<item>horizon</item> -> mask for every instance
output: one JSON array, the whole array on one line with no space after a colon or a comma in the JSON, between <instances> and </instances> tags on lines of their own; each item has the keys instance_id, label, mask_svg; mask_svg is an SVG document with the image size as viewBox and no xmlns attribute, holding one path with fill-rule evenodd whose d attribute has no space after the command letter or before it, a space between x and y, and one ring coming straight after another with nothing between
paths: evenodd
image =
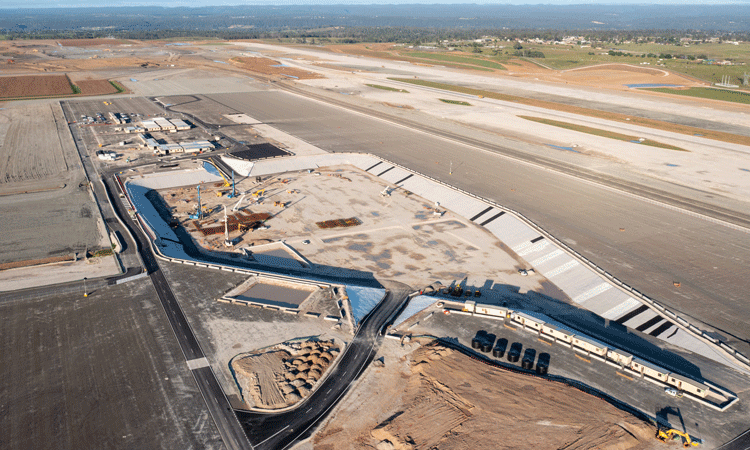
<instances>
[{"instance_id":1,"label":"horizon","mask_svg":"<svg viewBox=\"0 0 750 450\"><path fill-rule=\"evenodd\" d=\"M457 0L436 1L432 0L409 0L395 3L391 0L376 1L368 0L358 1L354 0L321 2L311 1L278 2L273 0L248 2L229 2L218 0L205 0L191 1L187 0L149 1L136 2L125 0L111 0L108 5L93 6L89 3L82 1L78 3L44 0L12 1L0 6L2 10L68 9L89 8L89 9L154 7L169 8L196 8L213 7L272 6L286 7L305 6L370 6L451 5L501 6L651 6L743 6L750 5L750 0L736 0L728 2L721 0L699 0L688 3L672 0L659 0L651 2L645 2L641 0L625 1L621 0L580 2L580 0L555 0L544 2L528 2L511 0L502 2L469 0L465 1Z\"/></svg>"}]
</instances>

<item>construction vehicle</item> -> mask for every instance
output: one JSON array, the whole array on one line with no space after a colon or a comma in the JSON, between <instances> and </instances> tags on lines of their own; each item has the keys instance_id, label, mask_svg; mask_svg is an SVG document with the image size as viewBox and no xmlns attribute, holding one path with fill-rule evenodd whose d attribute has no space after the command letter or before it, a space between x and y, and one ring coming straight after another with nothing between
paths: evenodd
<instances>
[{"instance_id":1,"label":"construction vehicle","mask_svg":"<svg viewBox=\"0 0 750 450\"><path fill-rule=\"evenodd\" d=\"M680 431L675 429L658 427L657 430L656 438L662 442L667 443L672 440L682 438L683 442L683 447L688 448L692 446L696 447L700 445L699 441L691 439L689 434Z\"/></svg>"},{"instance_id":2,"label":"construction vehicle","mask_svg":"<svg viewBox=\"0 0 750 450\"><path fill-rule=\"evenodd\" d=\"M278 207L283 208L287 205L285 204L287 203L279 201L275 201L274 204L274 206Z\"/></svg>"},{"instance_id":3,"label":"construction vehicle","mask_svg":"<svg viewBox=\"0 0 750 450\"><path fill-rule=\"evenodd\" d=\"M266 190L265 188L260 190L259 190L253 193L252 195L255 197L259 197L265 194Z\"/></svg>"}]
</instances>

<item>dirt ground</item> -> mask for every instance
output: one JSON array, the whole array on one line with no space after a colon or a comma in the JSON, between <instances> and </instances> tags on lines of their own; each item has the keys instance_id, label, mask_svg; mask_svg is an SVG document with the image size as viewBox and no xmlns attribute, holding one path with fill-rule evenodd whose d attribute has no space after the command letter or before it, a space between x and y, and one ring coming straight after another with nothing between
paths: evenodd
<instances>
[{"instance_id":1,"label":"dirt ground","mask_svg":"<svg viewBox=\"0 0 750 450\"><path fill-rule=\"evenodd\" d=\"M66 75L27 75L25 76L20 76L0 77L0 97L6 98L25 97L48 96L72 94L73 92L68 79Z\"/></svg>"},{"instance_id":2,"label":"dirt ground","mask_svg":"<svg viewBox=\"0 0 750 450\"><path fill-rule=\"evenodd\" d=\"M256 407L274 409L293 405L308 396L325 371L340 352L340 348L332 341L307 341L302 342L282 344L263 352L239 356L230 363L245 402Z\"/></svg>"},{"instance_id":3,"label":"dirt ground","mask_svg":"<svg viewBox=\"0 0 750 450\"><path fill-rule=\"evenodd\" d=\"M74 82L81 90L81 94L86 95L98 95L116 93L117 89L107 80L82 80Z\"/></svg>"},{"instance_id":4,"label":"dirt ground","mask_svg":"<svg viewBox=\"0 0 750 450\"><path fill-rule=\"evenodd\" d=\"M567 386L494 368L444 347L426 345L400 358L386 357L384 366L372 368L313 439L313 448L322 450L337 449L473 449L477 448L510 449L523 448L546 449L644 449L664 447L654 439L655 428L597 398ZM386 345L399 346L393 341Z\"/></svg>"},{"instance_id":5,"label":"dirt ground","mask_svg":"<svg viewBox=\"0 0 750 450\"><path fill-rule=\"evenodd\" d=\"M246 70L267 75L277 75L281 78L285 78L294 77L300 79L311 79L324 78L323 76L316 73L306 71L291 67L284 66L282 62L267 58L257 57L244 58L238 57L230 60L235 65Z\"/></svg>"},{"instance_id":6,"label":"dirt ground","mask_svg":"<svg viewBox=\"0 0 750 450\"><path fill-rule=\"evenodd\" d=\"M114 39L64 39L56 41L65 46L88 47L102 45L113 45L132 44L133 41Z\"/></svg>"}]
</instances>

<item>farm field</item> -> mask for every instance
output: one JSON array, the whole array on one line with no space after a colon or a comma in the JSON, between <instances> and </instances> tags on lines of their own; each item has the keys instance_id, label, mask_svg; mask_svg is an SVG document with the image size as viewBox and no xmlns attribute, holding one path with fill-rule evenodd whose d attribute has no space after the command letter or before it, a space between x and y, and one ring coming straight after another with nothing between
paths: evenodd
<instances>
[{"instance_id":1,"label":"farm field","mask_svg":"<svg viewBox=\"0 0 750 450\"><path fill-rule=\"evenodd\" d=\"M76 81L75 83L80 89L82 95L99 95L106 94L117 93L118 91L113 84L106 80L82 80L80 81Z\"/></svg>"},{"instance_id":2,"label":"farm field","mask_svg":"<svg viewBox=\"0 0 750 450\"><path fill-rule=\"evenodd\" d=\"M74 92L69 79L66 75L27 75L21 76L0 77L0 98L33 97L66 95L75 93Z\"/></svg>"}]
</instances>

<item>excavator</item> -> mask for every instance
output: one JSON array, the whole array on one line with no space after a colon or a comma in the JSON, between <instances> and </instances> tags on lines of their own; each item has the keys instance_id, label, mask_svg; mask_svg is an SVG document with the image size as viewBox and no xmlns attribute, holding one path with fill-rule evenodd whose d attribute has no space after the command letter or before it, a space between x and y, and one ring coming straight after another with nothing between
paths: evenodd
<instances>
[{"instance_id":1,"label":"excavator","mask_svg":"<svg viewBox=\"0 0 750 450\"><path fill-rule=\"evenodd\" d=\"M688 434L675 429L665 428L659 427L657 430L656 438L662 442L667 443L670 441L681 437L683 441L683 448L689 448L692 446L696 447L700 445L700 441L692 440Z\"/></svg>"}]
</instances>

